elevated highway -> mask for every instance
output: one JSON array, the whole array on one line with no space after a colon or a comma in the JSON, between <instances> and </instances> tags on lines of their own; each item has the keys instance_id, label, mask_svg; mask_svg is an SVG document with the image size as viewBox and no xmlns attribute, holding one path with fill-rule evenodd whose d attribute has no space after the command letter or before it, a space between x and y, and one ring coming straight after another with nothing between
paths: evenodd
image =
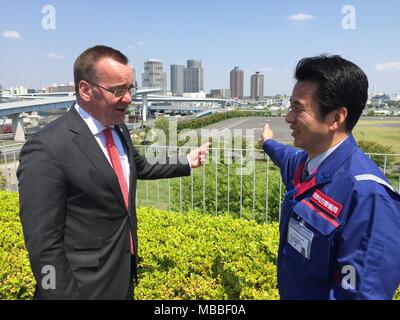
<instances>
[{"instance_id":1,"label":"elevated highway","mask_svg":"<svg viewBox=\"0 0 400 320\"><path fill-rule=\"evenodd\" d=\"M28 114L34 112L40 112L57 109L65 109L73 105L76 99L75 94L68 92L63 93L39 94L34 94L10 96L9 98L30 99L17 101L0 103L0 117L8 117L12 119L13 137L14 141L25 141L25 135L23 118ZM183 111L204 112L210 109L215 109L214 104L221 106L236 104L241 103L227 99L207 98L193 98L154 94L160 92L160 88L143 88L138 90L132 100L134 102L141 102L143 110L142 111L143 121L145 122L147 119L148 110L172 110ZM188 103L180 106L153 106L148 102L183 103ZM212 107L201 105L205 103L211 103Z\"/></svg>"}]
</instances>

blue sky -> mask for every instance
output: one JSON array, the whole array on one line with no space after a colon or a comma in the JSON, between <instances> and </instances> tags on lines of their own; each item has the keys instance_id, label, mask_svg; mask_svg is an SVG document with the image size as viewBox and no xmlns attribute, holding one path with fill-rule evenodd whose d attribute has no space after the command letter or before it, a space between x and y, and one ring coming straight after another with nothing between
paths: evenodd
<instances>
[{"instance_id":1,"label":"blue sky","mask_svg":"<svg viewBox=\"0 0 400 320\"><path fill-rule=\"evenodd\" d=\"M265 77L265 94L291 93L293 82L293 70L299 58L324 53L339 54L359 65L369 76L371 92L375 86L377 92L400 93L400 1L396 0L328 0L281 0L277 1L257 0L203 0L199 1L181 0L124 1L54 0L40 1L0 0L0 84L4 87L19 85L36 88L54 83L65 83L73 80L72 66L77 56L86 48L96 44L106 44L114 47L126 54L137 71L140 85L144 60L149 59L161 59L164 63L164 69L167 73L169 86L169 68L172 63L186 64L187 59L201 59L204 67L205 90L220 88L229 88L229 72L235 65L245 70L245 95L249 94L250 75L256 71L261 71ZM44 5L52 5L55 9L55 30L47 30L42 27L42 20L47 16L41 12ZM355 29L344 29L341 22L348 15L341 11L346 4L355 9Z\"/></svg>"}]
</instances>

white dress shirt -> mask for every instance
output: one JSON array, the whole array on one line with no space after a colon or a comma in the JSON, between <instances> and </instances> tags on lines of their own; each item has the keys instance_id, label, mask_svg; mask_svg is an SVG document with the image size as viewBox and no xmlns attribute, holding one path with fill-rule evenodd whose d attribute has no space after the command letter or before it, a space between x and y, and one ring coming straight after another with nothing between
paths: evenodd
<instances>
[{"instance_id":1,"label":"white dress shirt","mask_svg":"<svg viewBox=\"0 0 400 320\"><path fill-rule=\"evenodd\" d=\"M327 157L343 143L348 137L347 135L347 137L337 144L326 151L322 153L310 160L308 156L306 163L309 174L313 173Z\"/></svg>"},{"instance_id":2,"label":"white dress shirt","mask_svg":"<svg viewBox=\"0 0 400 320\"><path fill-rule=\"evenodd\" d=\"M95 138L100 147L112 167L112 164L107 150L106 143L106 139L103 130L107 128L100 122L94 118L89 114L76 102L74 106L78 112L89 128L89 129ZM128 186L128 192L129 190L129 186L130 168L127 153L122 143L119 135L116 131L115 127L111 125L113 138L119 155L123 171L124 176Z\"/></svg>"}]
</instances>

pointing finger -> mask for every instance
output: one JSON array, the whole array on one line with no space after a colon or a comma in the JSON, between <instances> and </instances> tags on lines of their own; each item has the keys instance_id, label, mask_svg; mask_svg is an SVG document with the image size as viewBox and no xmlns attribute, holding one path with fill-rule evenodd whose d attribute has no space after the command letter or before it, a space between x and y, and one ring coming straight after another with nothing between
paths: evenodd
<instances>
[{"instance_id":1,"label":"pointing finger","mask_svg":"<svg viewBox=\"0 0 400 320\"><path fill-rule=\"evenodd\" d=\"M208 149L211 145L213 143L209 142L207 142L200 147L200 148L204 149Z\"/></svg>"}]
</instances>

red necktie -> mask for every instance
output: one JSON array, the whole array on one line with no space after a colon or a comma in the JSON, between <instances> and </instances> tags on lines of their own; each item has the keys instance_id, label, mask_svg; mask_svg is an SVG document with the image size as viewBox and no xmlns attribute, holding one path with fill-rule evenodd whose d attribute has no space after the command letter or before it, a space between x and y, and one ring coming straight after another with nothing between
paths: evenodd
<instances>
[{"instance_id":1,"label":"red necktie","mask_svg":"<svg viewBox=\"0 0 400 320\"><path fill-rule=\"evenodd\" d=\"M108 128L103 130L106 140L106 145L109 157L111 161L112 166L117 176L118 180L123 196L127 210L129 205L128 194L128 187L123 172L120 157L117 149L112 135L112 128ZM132 233L130 229L130 249L132 256L134 252L133 245Z\"/></svg>"}]
</instances>

